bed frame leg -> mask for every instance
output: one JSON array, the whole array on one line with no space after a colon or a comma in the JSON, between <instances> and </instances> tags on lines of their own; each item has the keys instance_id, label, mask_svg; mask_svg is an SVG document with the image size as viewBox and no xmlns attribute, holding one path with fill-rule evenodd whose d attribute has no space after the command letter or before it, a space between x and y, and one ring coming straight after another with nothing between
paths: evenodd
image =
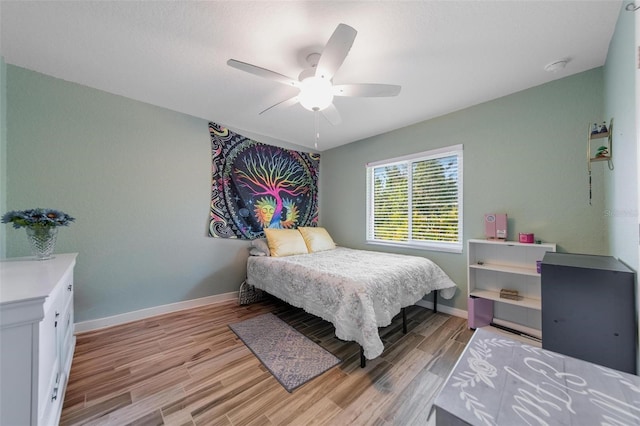
<instances>
[{"instance_id":1,"label":"bed frame leg","mask_svg":"<svg viewBox=\"0 0 640 426\"><path fill-rule=\"evenodd\" d=\"M402 311L403 329L403 334L406 334L407 332L406 316L406 312L405 308L402 308L401 311Z\"/></svg>"},{"instance_id":2,"label":"bed frame leg","mask_svg":"<svg viewBox=\"0 0 640 426\"><path fill-rule=\"evenodd\" d=\"M433 292L434 294L433 309L434 313L437 313L437 305L438 291L436 290Z\"/></svg>"},{"instance_id":3,"label":"bed frame leg","mask_svg":"<svg viewBox=\"0 0 640 426\"><path fill-rule=\"evenodd\" d=\"M402 318L403 324L402 323L403 333L406 334L407 333L406 312L406 308L402 308L401 310L402 314ZM360 367L365 369L366 365L366 359L364 355L364 350L362 346L360 346Z\"/></svg>"}]
</instances>

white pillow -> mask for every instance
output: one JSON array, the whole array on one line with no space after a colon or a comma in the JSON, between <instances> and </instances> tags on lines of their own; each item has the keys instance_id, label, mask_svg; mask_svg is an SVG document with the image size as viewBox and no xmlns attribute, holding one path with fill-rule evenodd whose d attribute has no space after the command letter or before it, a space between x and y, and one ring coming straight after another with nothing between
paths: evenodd
<instances>
[{"instance_id":1,"label":"white pillow","mask_svg":"<svg viewBox=\"0 0 640 426\"><path fill-rule=\"evenodd\" d=\"M260 239L255 239L251 241L251 246L258 251L262 252L264 257L265 256L270 256L270 252L268 244L266 239L264 238L258 238Z\"/></svg>"},{"instance_id":2,"label":"white pillow","mask_svg":"<svg viewBox=\"0 0 640 426\"><path fill-rule=\"evenodd\" d=\"M252 247L249 252L250 256L267 256L263 251L258 249L254 247Z\"/></svg>"}]
</instances>

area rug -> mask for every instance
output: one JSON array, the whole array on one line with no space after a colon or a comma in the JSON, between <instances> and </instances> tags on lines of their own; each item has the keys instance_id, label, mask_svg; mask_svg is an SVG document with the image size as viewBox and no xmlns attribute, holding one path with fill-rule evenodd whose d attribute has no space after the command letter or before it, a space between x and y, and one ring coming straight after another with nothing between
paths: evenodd
<instances>
[{"instance_id":1,"label":"area rug","mask_svg":"<svg viewBox=\"0 0 640 426\"><path fill-rule=\"evenodd\" d=\"M303 335L271 313L267 313L229 326L288 392L291 392L300 386L338 364L341 360Z\"/></svg>"}]
</instances>

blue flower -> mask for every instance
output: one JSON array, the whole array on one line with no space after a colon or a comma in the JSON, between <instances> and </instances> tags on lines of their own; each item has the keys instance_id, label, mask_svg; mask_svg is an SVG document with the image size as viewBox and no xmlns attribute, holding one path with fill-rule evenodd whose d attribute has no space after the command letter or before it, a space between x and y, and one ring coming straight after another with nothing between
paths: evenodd
<instances>
[{"instance_id":1,"label":"blue flower","mask_svg":"<svg viewBox=\"0 0 640 426\"><path fill-rule=\"evenodd\" d=\"M3 223L12 223L14 228L29 227L41 228L42 227L48 227L67 226L76 219L63 212L52 209L47 209L37 208L35 209L31 209L19 211L10 211L4 214L1 221Z\"/></svg>"}]
</instances>

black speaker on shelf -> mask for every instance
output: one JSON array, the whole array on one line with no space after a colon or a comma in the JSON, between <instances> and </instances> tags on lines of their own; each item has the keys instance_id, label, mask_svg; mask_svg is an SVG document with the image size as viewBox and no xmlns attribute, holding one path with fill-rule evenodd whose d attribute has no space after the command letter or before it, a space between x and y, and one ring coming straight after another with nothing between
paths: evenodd
<instances>
[{"instance_id":1,"label":"black speaker on shelf","mask_svg":"<svg viewBox=\"0 0 640 426\"><path fill-rule=\"evenodd\" d=\"M637 368L638 335L636 311L635 272L614 257L593 255L547 252L543 258L541 276L542 322L542 348L625 372L636 374Z\"/></svg>"}]
</instances>

